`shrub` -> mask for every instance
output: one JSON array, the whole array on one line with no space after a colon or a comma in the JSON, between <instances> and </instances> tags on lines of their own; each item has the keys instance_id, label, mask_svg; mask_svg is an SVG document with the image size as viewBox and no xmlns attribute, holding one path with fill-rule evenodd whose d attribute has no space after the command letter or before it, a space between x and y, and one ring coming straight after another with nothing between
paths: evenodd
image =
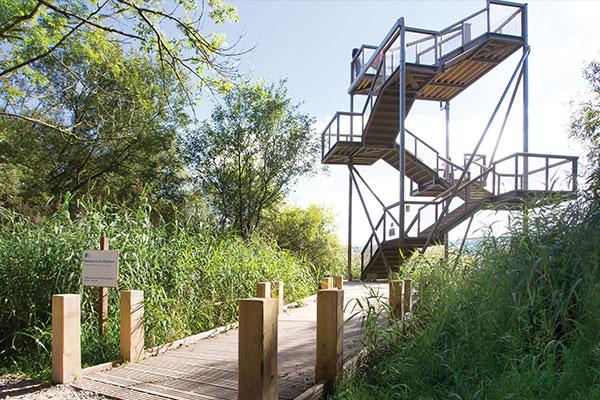
<instances>
[{"instance_id":1,"label":"shrub","mask_svg":"<svg viewBox=\"0 0 600 400\"><path fill-rule=\"evenodd\" d=\"M305 209L288 205L276 210L271 210L265 217L261 227L264 232L273 237L280 247L290 251L312 265L317 276L329 274L338 275L345 275L345 249L341 244L335 233L335 225L333 213L328 209L315 205L310 205Z\"/></svg>"}]
</instances>

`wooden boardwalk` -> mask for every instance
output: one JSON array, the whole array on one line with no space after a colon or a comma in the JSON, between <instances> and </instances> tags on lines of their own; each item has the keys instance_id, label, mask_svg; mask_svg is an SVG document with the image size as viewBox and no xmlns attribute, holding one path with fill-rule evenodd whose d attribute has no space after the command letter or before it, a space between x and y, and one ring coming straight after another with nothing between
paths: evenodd
<instances>
[{"instance_id":1,"label":"wooden boardwalk","mask_svg":"<svg viewBox=\"0 0 600 400\"><path fill-rule=\"evenodd\" d=\"M105 371L96 372L86 375L73 383L74 387L91 391L113 398L138 400L162 400L166 399L181 400L237 399L237 375L238 331L235 329L212 338L202 340L194 344L147 358L142 361ZM316 336L316 296L308 300L306 306L288 310L279 316L278 327L278 382L280 399L292 399L314 385L315 346ZM347 320L353 313L356 298L363 298L369 294L368 286L374 288L387 296L387 283L359 283L353 282L345 284L344 293L345 299L344 358L348 359L361 350L361 318L357 317Z\"/></svg>"}]
</instances>

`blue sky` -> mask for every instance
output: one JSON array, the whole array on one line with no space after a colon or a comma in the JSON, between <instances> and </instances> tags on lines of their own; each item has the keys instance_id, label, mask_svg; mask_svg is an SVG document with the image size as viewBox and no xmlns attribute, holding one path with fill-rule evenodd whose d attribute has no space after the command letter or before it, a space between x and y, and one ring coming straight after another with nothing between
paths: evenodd
<instances>
[{"instance_id":1,"label":"blue sky","mask_svg":"<svg viewBox=\"0 0 600 400\"><path fill-rule=\"evenodd\" d=\"M349 110L349 97L346 93L349 83L349 65L352 48L364 43L378 45L397 19L403 15L408 26L439 30L484 7L486 1L229 1L238 8L240 23L223 28L231 42L243 33L242 47L257 46L242 58L242 70L267 80L287 78L290 93L295 100L304 102L302 109L316 118L315 128L320 132L336 110ZM590 1L534 1L529 4L529 40L532 50L530 58L530 151L577 155L583 150L567 135L571 101L582 97L586 90L581 71L588 61L600 58L600 2ZM451 156L456 160L473 148L518 60L519 55L514 55L458 97L452 102L451 129ZM313 203L322 204L334 210L340 239L346 241L347 199L348 175L344 166L331 166L327 172L300 181L289 196L290 202L303 206ZM407 127L439 150L443 150L443 116L438 103L424 102L413 107L407 121ZM391 167L377 164L360 170L385 201L390 203L397 200L398 178ZM521 151L520 110L516 107L503 138L499 156ZM367 221L357 200L354 211L355 224L353 243L361 246L369 233ZM507 215L484 212L477 217L472 236L477 236L477 229L499 220L498 226L505 225ZM465 227L457 227L450 236L461 237ZM371 200L374 218L380 217ZM489 140L483 146L488 152L492 145ZM361 107L364 100L358 98L357 102ZM211 105L205 102L207 112Z\"/></svg>"}]
</instances>

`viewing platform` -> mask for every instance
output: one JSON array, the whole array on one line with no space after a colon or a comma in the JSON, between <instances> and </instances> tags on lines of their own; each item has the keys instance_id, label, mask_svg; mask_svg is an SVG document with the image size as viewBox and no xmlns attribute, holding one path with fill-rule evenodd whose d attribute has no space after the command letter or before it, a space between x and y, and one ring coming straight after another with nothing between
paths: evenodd
<instances>
[{"instance_id":1,"label":"viewing platform","mask_svg":"<svg viewBox=\"0 0 600 400\"><path fill-rule=\"evenodd\" d=\"M528 152L528 81L527 5L510 2L489 0L484 8L439 31L408 27L402 18L397 21L378 46L364 45L354 50L350 65L351 77L348 93L351 97L351 111L336 113L321 134L322 164L347 165L351 176L349 204L351 210L352 189L356 188L372 232L361 253L362 277L370 273L385 278L394 271L415 251L423 251L431 244L446 244L448 232L483 209L516 210L526 205L534 207L575 198L577 187L577 157ZM458 164L422 139L405 128L405 120L416 100L427 100L446 104L446 147L448 142L449 102L520 49L522 56L476 148ZM399 173L400 200L392 206L384 205L355 167L372 165L381 159ZM519 85L523 88L523 150L495 159L496 151ZM493 153L489 156L477 153L480 145L511 87L513 92ZM357 177L383 208L379 219L371 219L359 187ZM355 111L356 95L365 99L362 107ZM429 198L425 200L406 199L407 195ZM409 191L405 188L404 177L410 178ZM393 226L399 227L396 232L387 232Z\"/></svg>"}]
</instances>

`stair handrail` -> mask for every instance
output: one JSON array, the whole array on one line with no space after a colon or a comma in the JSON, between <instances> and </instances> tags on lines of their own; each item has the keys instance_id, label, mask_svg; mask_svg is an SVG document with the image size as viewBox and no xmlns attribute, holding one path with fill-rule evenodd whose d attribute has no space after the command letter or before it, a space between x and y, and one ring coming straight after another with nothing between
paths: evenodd
<instances>
[{"instance_id":1,"label":"stair handrail","mask_svg":"<svg viewBox=\"0 0 600 400\"><path fill-rule=\"evenodd\" d=\"M365 265L364 261L364 255L366 251L371 245L372 248L372 242L375 236L375 234L381 225L382 221L383 221L385 216L385 212L384 212L375 225L375 233L371 233L371 234L367 240L362 250L361 251L361 273L366 265ZM369 257L372 258L372 252ZM368 261L367 264L368 266Z\"/></svg>"},{"instance_id":2,"label":"stair handrail","mask_svg":"<svg viewBox=\"0 0 600 400\"><path fill-rule=\"evenodd\" d=\"M455 163L448 159L440 155L439 151L433 147L409 130L405 128L405 132L415 139L415 151L413 155L418 158L417 150L416 146L417 142L422 144L435 153L436 161L435 172L437 176L440 176L440 172L444 172L446 171L445 167L444 169L440 168L440 161L444 163L453 169L450 172L450 177L453 178L454 176L454 170L457 170L461 172L464 168ZM445 180L448 178L445 174L440 177ZM412 186L412 180L411 183Z\"/></svg>"},{"instance_id":3,"label":"stair handrail","mask_svg":"<svg viewBox=\"0 0 600 400\"><path fill-rule=\"evenodd\" d=\"M425 230L421 230L420 224L421 214L422 210L433 205L436 207L435 216L436 221L439 217L438 207L447 201L451 201L456 196L452 196L453 192L452 187L443 192L428 204L424 205L418 209L416 214L406 228L404 234L408 235L410 231L416 223L420 225L417 230L417 237ZM465 199L463 199L463 204L459 205L457 208L464 204L466 208L470 202L470 192L469 188L474 185L481 186L477 185L481 177L491 172L495 173L495 171L491 171L496 167L494 166L472 179L462 184L457 190L457 192L465 191Z\"/></svg>"},{"instance_id":4,"label":"stair handrail","mask_svg":"<svg viewBox=\"0 0 600 400\"><path fill-rule=\"evenodd\" d=\"M500 173L496 170L499 164L515 158L524 157L536 157L548 159L559 159L559 161L551 163L547 160L545 166L527 172L527 175L544 171L562 165L572 163L572 174L576 176L578 157L573 156L518 152L509 155L491 163L486 169L476 176L461 184L456 192L464 192L466 197L462 199L463 203L452 209L452 211L464 206L467 211L471 208L476 207L487 198L479 198L476 205L472 200L473 188L483 189L489 192L488 196L496 196L502 194L504 191L500 189L500 186L493 183L491 191L485 189L487 178L490 174L494 177L494 181L499 182L500 177L505 176L517 179L526 174L519 174L518 169L509 174ZM434 214L435 219L439 218L439 210L445 201L451 201L450 196L452 193L451 189L447 189L432 200L426 201L418 201L410 200L405 202L405 204L420 204L415 215L405 229L404 235L408 236L412 228L417 224L417 237L430 227L421 227L422 214L426 208L436 207ZM361 252L361 268L364 269L368 264L370 260L365 261L365 257L366 253L375 238L372 232ZM380 228L390 210L395 207L399 207L399 202L396 202L383 208L383 212L375 227L376 231ZM571 191L576 191L577 186L574 178L571 184ZM548 180L545 183L546 188L550 188ZM386 227L384 223L384 241ZM517 185L514 190L518 190ZM483 178L485 181L481 184Z\"/></svg>"}]
</instances>

